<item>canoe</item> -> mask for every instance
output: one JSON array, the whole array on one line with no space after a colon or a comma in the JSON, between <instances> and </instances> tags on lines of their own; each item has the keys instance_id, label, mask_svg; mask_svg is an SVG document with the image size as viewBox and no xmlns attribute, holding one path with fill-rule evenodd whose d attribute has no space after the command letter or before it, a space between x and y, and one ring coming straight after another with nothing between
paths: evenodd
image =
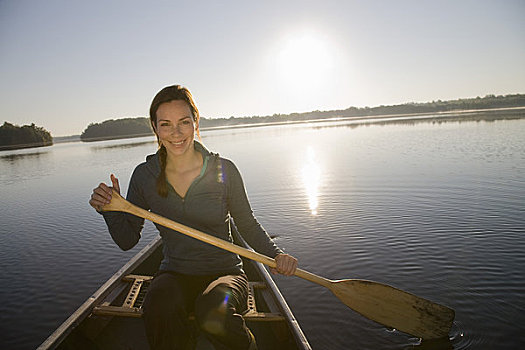
<instances>
[{"instance_id":1,"label":"canoe","mask_svg":"<svg viewBox=\"0 0 525 350\"><path fill-rule=\"evenodd\" d=\"M39 350L48 349L138 349L136 350L149 349L142 321L142 302L148 286L162 259L162 239L158 236L121 268L90 297L38 347ZM248 276L250 288L249 310L243 315L249 328L255 336L259 350L271 349L275 350L312 349L292 312L266 268L260 263L251 260L243 259L245 272ZM197 349L214 349L204 336L198 336ZM248 247L235 231L236 243Z\"/></svg>"}]
</instances>

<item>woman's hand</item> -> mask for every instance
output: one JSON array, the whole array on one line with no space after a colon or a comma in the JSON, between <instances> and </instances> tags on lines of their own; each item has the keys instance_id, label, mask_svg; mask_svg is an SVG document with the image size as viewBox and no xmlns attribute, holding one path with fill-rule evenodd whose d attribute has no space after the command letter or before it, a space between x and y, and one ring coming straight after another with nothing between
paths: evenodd
<instances>
[{"instance_id":1,"label":"woman's hand","mask_svg":"<svg viewBox=\"0 0 525 350\"><path fill-rule=\"evenodd\" d=\"M110 203L112 196L112 191L115 191L120 194L120 188L118 179L112 174L110 176L113 187L110 187L103 183L100 183L98 187L94 189L90 199L89 203L92 207L98 211L102 211L101 210L103 206Z\"/></svg>"},{"instance_id":2,"label":"woman's hand","mask_svg":"<svg viewBox=\"0 0 525 350\"><path fill-rule=\"evenodd\" d=\"M282 274L288 276L294 275L298 265L298 260L292 256L287 254L279 254L274 258L276 263L276 267L270 269L273 274Z\"/></svg>"}]
</instances>

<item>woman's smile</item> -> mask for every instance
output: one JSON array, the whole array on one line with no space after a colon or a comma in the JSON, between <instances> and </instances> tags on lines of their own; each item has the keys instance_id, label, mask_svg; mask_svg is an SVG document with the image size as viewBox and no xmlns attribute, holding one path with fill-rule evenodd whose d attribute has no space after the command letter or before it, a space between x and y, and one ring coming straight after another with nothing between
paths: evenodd
<instances>
[{"instance_id":1,"label":"woman's smile","mask_svg":"<svg viewBox=\"0 0 525 350\"><path fill-rule=\"evenodd\" d=\"M170 143L176 146L178 146L182 145L185 141L186 140L183 140L179 141L167 141Z\"/></svg>"}]
</instances>

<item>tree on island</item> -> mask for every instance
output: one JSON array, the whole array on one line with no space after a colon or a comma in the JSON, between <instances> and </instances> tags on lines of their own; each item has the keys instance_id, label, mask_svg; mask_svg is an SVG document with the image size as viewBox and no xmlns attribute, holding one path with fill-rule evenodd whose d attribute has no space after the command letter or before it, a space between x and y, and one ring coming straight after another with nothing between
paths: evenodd
<instances>
[{"instance_id":1,"label":"tree on island","mask_svg":"<svg viewBox=\"0 0 525 350\"><path fill-rule=\"evenodd\" d=\"M82 141L96 141L110 139L126 138L148 136L153 134L150 124L149 118L140 117L138 118L128 118L107 120L101 123L91 123L83 132L80 137Z\"/></svg>"},{"instance_id":2,"label":"tree on island","mask_svg":"<svg viewBox=\"0 0 525 350\"><path fill-rule=\"evenodd\" d=\"M0 150L7 150L25 148L48 146L53 145L53 139L50 133L42 127L35 126L35 124L20 126L5 122L0 128Z\"/></svg>"}]
</instances>

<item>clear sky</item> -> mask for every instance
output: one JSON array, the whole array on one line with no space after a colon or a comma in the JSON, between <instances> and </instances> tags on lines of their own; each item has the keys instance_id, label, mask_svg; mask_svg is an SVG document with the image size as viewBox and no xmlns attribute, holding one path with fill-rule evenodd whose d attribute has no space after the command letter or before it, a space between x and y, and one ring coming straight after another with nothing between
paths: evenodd
<instances>
[{"instance_id":1,"label":"clear sky","mask_svg":"<svg viewBox=\"0 0 525 350\"><path fill-rule=\"evenodd\" d=\"M395 104L525 92L525 1L497 0L329 1L204 1L0 0L0 123L7 121L18 125L34 123L47 129L55 136L79 134L92 122L131 116L147 116L150 102L156 92L166 85L181 84L191 89L203 117L235 117Z\"/></svg>"}]
</instances>

